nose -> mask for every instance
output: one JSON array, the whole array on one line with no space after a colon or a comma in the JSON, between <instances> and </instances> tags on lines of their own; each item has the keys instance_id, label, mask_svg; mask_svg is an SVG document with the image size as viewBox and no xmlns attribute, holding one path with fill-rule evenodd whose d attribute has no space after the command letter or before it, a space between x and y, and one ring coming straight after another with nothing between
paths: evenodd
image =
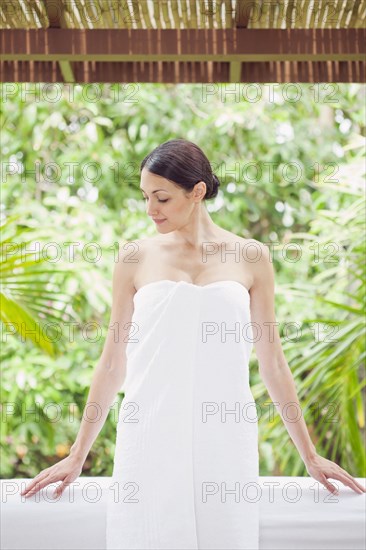
<instances>
[{"instance_id":1,"label":"nose","mask_svg":"<svg viewBox=\"0 0 366 550\"><path fill-rule=\"evenodd\" d=\"M152 206L148 198L146 201L146 212L148 216L153 217L157 217L157 215L156 208Z\"/></svg>"}]
</instances>

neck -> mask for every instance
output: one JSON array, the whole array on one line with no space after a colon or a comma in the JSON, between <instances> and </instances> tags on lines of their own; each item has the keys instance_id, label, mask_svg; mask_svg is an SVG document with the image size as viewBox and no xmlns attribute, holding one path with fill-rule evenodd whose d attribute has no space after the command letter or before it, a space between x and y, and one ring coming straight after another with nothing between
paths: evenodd
<instances>
[{"instance_id":1,"label":"neck","mask_svg":"<svg viewBox=\"0 0 366 550\"><path fill-rule=\"evenodd\" d=\"M172 238L181 246L186 246L187 248L200 249L203 242L209 242L214 240L218 234L218 227L212 220L203 201L199 204L197 204L197 208L193 210L192 215L187 224L172 232Z\"/></svg>"}]
</instances>

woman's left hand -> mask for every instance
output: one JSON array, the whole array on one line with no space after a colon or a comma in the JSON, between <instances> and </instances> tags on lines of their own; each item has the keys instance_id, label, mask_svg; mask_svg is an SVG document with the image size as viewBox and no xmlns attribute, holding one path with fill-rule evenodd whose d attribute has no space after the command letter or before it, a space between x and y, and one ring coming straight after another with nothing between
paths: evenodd
<instances>
[{"instance_id":1,"label":"woman's left hand","mask_svg":"<svg viewBox=\"0 0 366 550\"><path fill-rule=\"evenodd\" d=\"M350 475L350 474L335 463L317 454L308 461L304 462L309 475L321 483L333 494L339 494L339 492L333 484L329 482L327 478L337 479L359 494L365 493L366 489Z\"/></svg>"}]
</instances>

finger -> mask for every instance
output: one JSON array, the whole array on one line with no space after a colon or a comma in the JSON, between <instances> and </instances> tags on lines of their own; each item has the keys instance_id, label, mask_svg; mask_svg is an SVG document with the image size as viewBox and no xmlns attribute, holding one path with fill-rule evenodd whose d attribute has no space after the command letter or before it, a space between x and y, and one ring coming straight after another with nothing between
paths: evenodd
<instances>
[{"instance_id":1,"label":"finger","mask_svg":"<svg viewBox=\"0 0 366 550\"><path fill-rule=\"evenodd\" d=\"M20 493L22 497L23 496L25 495L34 487L35 483L33 480L28 486L26 486L24 490Z\"/></svg>"},{"instance_id":2,"label":"finger","mask_svg":"<svg viewBox=\"0 0 366 550\"><path fill-rule=\"evenodd\" d=\"M326 489L327 489L333 494L339 494L338 490L332 483L328 481L324 474L321 475L321 480Z\"/></svg>"},{"instance_id":3,"label":"finger","mask_svg":"<svg viewBox=\"0 0 366 550\"><path fill-rule=\"evenodd\" d=\"M358 482L353 478L351 478L351 483L350 487L358 493L358 494L362 494L366 492L366 489Z\"/></svg>"},{"instance_id":4,"label":"finger","mask_svg":"<svg viewBox=\"0 0 366 550\"><path fill-rule=\"evenodd\" d=\"M28 493L40 482L46 478L49 474L45 474L42 472L36 476L31 482L21 493L22 496Z\"/></svg>"},{"instance_id":5,"label":"finger","mask_svg":"<svg viewBox=\"0 0 366 550\"><path fill-rule=\"evenodd\" d=\"M360 494L364 493L366 492L366 488L362 485L355 479L351 476L349 475L348 474L347 479L349 479L351 484L350 487Z\"/></svg>"},{"instance_id":6,"label":"finger","mask_svg":"<svg viewBox=\"0 0 366 550\"><path fill-rule=\"evenodd\" d=\"M23 492L27 490L31 487L32 487L41 480L43 479L50 474L50 468L46 468L48 469L43 470L31 480L30 484L27 486Z\"/></svg>"},{"instance_id":7,"label":"finger","mask_svg":"<svg viewBox=\"0 0 366 550\"><path fill-rule=\"evenodd\" d=\"M359 489L360 489L360 493L362 493L366 492L366 487L365 487L361 484L346 471L345 470L341 468L342 473Z\"/></svg>"},{"instance_id":8,"label":"finger","mask_svg":"<svg viewBox=\"0 0 366 550\"><path fill-rule=\"evenodd\" d=\"M361 488L357 482L349 475L343 474L343 472L338 472L338 471L329 475L333 478L338 479L345 485L349 487L356 492L360 494L363 492Z\"/></svg>"},{"instance_id":9,"label":"finger","mask_svg":"<svg viewBox=\"0 0 366 550\"><path fill-rule=\"evenodd\" d=\"M48 485L53 482L52 478L47 476L47 477L40 481L25 495L26 497L27 498L33 495L38 492L42 489Z\"/></svg>"},{"instance_id":10,"label":"finger","mask_svg":"<svg viewBox=\"0 0 366 550\"><path fill-rule=\"evenodd\" d=\"M55 490L53 494L54 498L56 498L59 496L61 496L66 487L68 487L72 482L72 480L67 480L65 479Z\"/></svg>"}]
</instances>

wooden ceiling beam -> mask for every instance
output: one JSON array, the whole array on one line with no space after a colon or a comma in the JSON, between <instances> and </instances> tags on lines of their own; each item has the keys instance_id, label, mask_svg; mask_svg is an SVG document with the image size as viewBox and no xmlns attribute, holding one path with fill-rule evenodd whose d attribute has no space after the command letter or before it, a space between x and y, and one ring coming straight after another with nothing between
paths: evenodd
<instances>
[{"instance_id":1,"label":"wooden ceiling beam","mask_svg":"<svg viewBox=\"0 0 366 550\"><path fill-rule=\"evenodd\" d=\"M43 0L43 4L45 8L49 22L49 28L56 29L62 29L67 28L67 22L65 18L65 6L61 0ZM73 72L72 63L66 60L62 60L64 61L59 61L59 65L60 69L64 82L75 83L75 77Z\"/></svg>"},{"instance_id":2,"label":"wooden ceiling beam","mask_svg":"<svg viewBox=\"0 0 366 550\"><path fill-rule=\"evenodd\" d=\"M49 28L67 28L67 23L65 17L65 6L61 0L43 0L43 4L46 11L49 22Z\"/></svg>"},{"instance_id":3,"label":"wooden ceiling beam","mask_svg":"<svg viewBox=\"0 0 366 550\"><path fill-rule=\"evenodd\" d=\"M103 62L89 63L77 62L73 65L76 82L81 83L92 83L98 85L105 83L142 83L147 82L154 83L209 83L213 85L209 88L217 93L225 92L229 77L230 63L182 63L164 62L160 63L120 62ZM255 102L262 93L257 83L292 83L296 88L288 93L296 93L297 83L318 83L321 87L323 83L365 83L365 63L360 61L356 62L325 62L243 62L240 77L240 85L244 84L243 92L248 94ZM12 82L23 83L62 83L62 76L60 70L59 63L54 62L0 61L0 81L8 83ZM322 88L329 102L333 101L335 87ZM314 88L312 93L319 93L320 88ZM245 91L245 83L249 84L248 92ZM233 89L239 94L240 86ZM221 83L225 83L222 88Z\"/></svg>"},{"instance_id":4,"label":"wooden ceiling beam","mask_svg":"<svg viewBox=\"0 0 366 550\"><path fill-rule=\"evenodd\" d=\"M258 5L256 6L253 0L237 0L236 4L235 19L235 28L247 28L250 20L251 11L255 9Z\"/></svg>"},{"instance_id":5,"label":"wooden ceiling beam","mask_svg":"<svg viewBox=\"0 0 366 550\"><path fill-rule=\"evenodd\" d=\"M255 62L278 61L364 61L366 52L366 29L361 28L341 29L91 29L76 29L51 28L47 29L0 29L0 59L4 61L57 61L62 62L97 61L184 61Z\"/></svg>"},{"instance_id":6,"label":"wooden ceiling beam","mask_svg":"<svg viewBox=\"0 0 366 550\"><path fill-rule=\"evenodd\" d=\"M243 28L247 28L250 20L250 13L253 8L253 4L252 0L237 0L236 4L235 19L235 28L238 29ZM230 63L229 75L229 79L231 83L240 82L241 75L242 69L242 60L232 61Z\"/></svg>"}]
</instances>

